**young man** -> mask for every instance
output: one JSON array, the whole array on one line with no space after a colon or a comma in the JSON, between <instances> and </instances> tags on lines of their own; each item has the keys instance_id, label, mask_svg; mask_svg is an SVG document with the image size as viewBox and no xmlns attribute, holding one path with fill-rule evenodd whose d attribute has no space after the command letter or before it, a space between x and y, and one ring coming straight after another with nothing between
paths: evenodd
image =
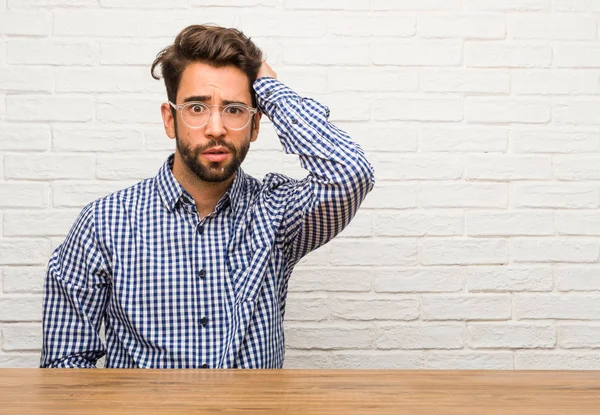
<instances>
[{"instance_id":1,"label":"young man","mask_svg":"<svg viewBox=\"0 0 600 415\"><path fill-rule=\"evenodd\" d=\"M170 46L160 53L152 66L152 76L160 65L169 100L161 108L166 134L176 141L176 152L170 156L155 177L95 201L85 207L62 245L53 253L48 266L44 301L42 367L95 367L97 359L107 354L105 367L136 368L282 368L284 358L283 320L288 281L295 264L306 254L329 241L347 225L374 184L373 171L361 148L327 120L330 110L314 100L301 97L280 82L255 45L238 30L198 25L185 28ZM298 155L309 176L299 182L279 174L267 174L262 183L244 173L240 167L251 143L257 139L262 113L273 122L286 152ZM104 319L107 347L102 344L99 332Z\"/></svg>"}]
</instances>

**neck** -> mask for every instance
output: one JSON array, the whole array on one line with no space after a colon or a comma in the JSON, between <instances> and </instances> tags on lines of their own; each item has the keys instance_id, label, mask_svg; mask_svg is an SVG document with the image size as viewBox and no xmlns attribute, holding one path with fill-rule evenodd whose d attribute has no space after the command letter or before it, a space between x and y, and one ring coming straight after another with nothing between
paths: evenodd
<instances>
[{"instance_id":1,"label":"neck","mask_svg":"<svg viewBox=\"0 0 600 415\"><path fill-rule=\"evenodd\" d=\"M207 182L202 180L194 173L193 173L183 161L177 151L174 158L172 171L175 178L181 185L194 199L200 217L203 217L213 212L217 203L230 187L235 177L235 174L227 180L222 182Z\"/></svg>"}]
</instances>

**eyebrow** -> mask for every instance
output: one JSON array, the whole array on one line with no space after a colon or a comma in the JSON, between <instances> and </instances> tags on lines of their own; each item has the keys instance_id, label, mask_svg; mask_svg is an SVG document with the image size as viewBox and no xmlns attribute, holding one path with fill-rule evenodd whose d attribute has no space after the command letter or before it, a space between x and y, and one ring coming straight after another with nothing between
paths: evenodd
<instances>
[{"instance_id":1,"label":"eyebrow","mask_svg":"<svg viewBox=\"0 0 600 415\"><path fill-rule=\"evenodd\" d=\"M211 97L209 96L197 95L193 95L195 96L191 96L184 98L183 103L194 102L205 102L210 101ZM242 101L230 100L223 100L223 105L236 104L240 104L250 107L252 106Z\"/></svg>"}]
</instances>

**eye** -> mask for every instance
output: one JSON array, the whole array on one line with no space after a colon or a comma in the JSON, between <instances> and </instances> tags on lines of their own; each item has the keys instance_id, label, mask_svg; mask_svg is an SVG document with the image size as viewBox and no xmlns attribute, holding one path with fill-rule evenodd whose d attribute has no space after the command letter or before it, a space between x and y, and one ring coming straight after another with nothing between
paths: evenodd
<instances>
[{"instance_id":1,"label":"eye","mask_svg":"<svg viewBox=\"0 0 600 415\"><path fill-rule=\"evenodd\" d=\"M199 114L203 113L207 111L207 107L205 105L201 104L191 104L188 108L189 111L194 114Z\"/></svg>"},{"instance_id":2,"label":"eye","mask_svg":"<svg viewBox=\"0 0 600 415\"><path fill-rule=\"evenodd\" d=\"M228 106L224 108L224 110L227 115L231 115L238 116L243 114L247 111L245 107L241 106L231 105L233 106Z\"/></svg>"}]
</instances>

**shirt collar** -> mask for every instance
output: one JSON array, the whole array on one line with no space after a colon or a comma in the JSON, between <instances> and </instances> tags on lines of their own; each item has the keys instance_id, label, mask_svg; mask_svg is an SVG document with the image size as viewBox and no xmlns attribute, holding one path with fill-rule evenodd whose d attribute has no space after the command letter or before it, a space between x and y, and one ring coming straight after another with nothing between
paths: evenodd
<instances>
[{"instance_id":1,"label":"shirt collar","mask_svg":"<svg viewBox=\"0 0 600 415\"><path fill-rule=\"evenodd\" d=\"M189 195L173 175L172 170L174 154L171 154L162 166L155 178L155 182L160 196L164 204L169 211L173 211L178 201L185 195L191 199ZM217 211L226 206L225 202L229 202L234 212L237 212L241 204L241 199L243 196L246 180L246 176L242 169L239 167L237 173L230 187L218 203L215 209Z\"/></svg>"}]
</instances>

